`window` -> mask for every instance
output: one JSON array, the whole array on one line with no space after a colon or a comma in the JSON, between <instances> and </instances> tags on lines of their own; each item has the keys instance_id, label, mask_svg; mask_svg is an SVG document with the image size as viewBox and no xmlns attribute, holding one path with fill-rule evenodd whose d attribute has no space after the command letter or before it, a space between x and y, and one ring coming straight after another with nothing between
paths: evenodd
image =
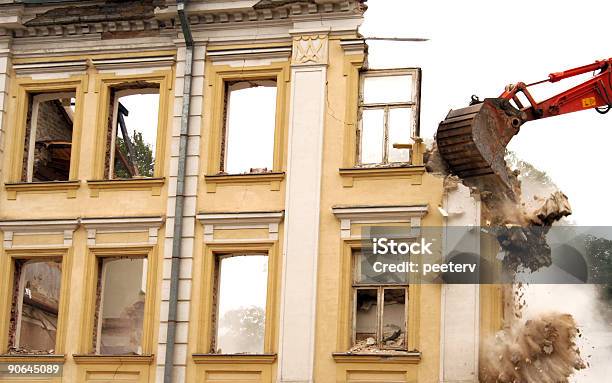
<instances>
[{"instance_id":1,"label":"window","mask_svg":"<svg viewBox=\"0 0 612 383\"><path fill-rule=\"evenodd\" d=\"M245 81L225 82L225 125L222 138L221 157L221 171L230 174L253 173L264 173L273 171L275 129L276 123L276 98L277 94L276 81L272 80L251 80Z\"/></svg>"},{"instance_id":2,"label":"window","mask_svg":"<svg viewBox=\"0 0 612 383\"><path fill-rule=\"evenodd\" d=\"M99 258L99 269L96 320L96 329L94 337L94 346L96 354L122 355L127 354L142 354L142 344L147 277L147 258L113 258Z\"/></svg>"},{"instance_id":3,"label":"window","mask_svg":"<svg viewBox=\"0 0 612 383\"><path fill-rule=\"evenodd\" d=\"M106 167L105 173L109 179L124 179L154 177L159 111L159 84L155 83L138 82L119 85L112 88L111 95L107 138Z\"/></svg>"},{"instance_id":4,"label":"window","mask_svg":"<svg viewBox=\"0 0 612 383\"><path fill-rule=\"evenodd\" d=\"M212 352L222 354L264 354L264 347L266 312L268 276L268 256L264 254L251 254L241 255L230 254L216 256L216 282L214 319L215 327L212 342Z\"/></svg>"},{"instance_id":5,"label":"window","mask_svg":"<svg viewBox=\"0 0 612 383\"><path fill-rule=\"evenodd\" d=\"M26 130L24 147L23 166L21 179L25 182L66 181L70 179L70 166L72 147L73 124L75 105L75 92L62 92L60 93L46 93L30 94L28 98L28 111L26 123Z\"/></svg>"},{"instance_id":6,"label":"window","mask_svg":"<svg viewBox=\"0 0 612 383\"><path fill-rule=\"evenodd\" d=\"M14 285L9 338L10 342L10 351L18 353L53 354L56 348L56 338L58 322L61 280L61 259L47 259L45 260L15 260Z\"/></svg>"},{"instance_id":7,"label":"window","mask_svg":"<svg viewBox=\"0 0 612 383\"><path fill-rule=\"evenodd\" d=\"M410 148L394 148L393 144L408 144L413 137L418 135L420 84L420 69L403 69L401 70L376 70L364 72L361 77L359 112L358 149L357 147L359 165L384 165L410 163Z\"/></svg>"},{"instance_id":8,"label":"window","mask_svg":"<svg viewBox=\"0 0 612 383\"><path fill-rule=\"evenodd\" d=\"M407 346L406 332L407 328L408 288L408 273L384 273L376 272L373 266L375 262L396 263L408 261L402 257L395 255L384 256L367 254L358 250L353 250L353 295L354 299L353 332L353 343L352 352L365 352L383 349L392 350L405 350ZM385 257L389 259L381 259Z\"/></svg>"}]
</instances>

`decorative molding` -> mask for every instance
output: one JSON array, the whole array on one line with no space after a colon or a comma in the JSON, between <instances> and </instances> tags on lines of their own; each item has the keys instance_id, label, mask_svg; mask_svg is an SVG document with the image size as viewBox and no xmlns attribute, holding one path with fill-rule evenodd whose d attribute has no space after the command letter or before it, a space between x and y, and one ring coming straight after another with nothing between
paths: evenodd
<instances>
[{"instance_id":1,"label":"decorative molding","mask_svg":"<svg viewBox=\"0 0 612 383\"><path fill-rule=\"evenodd\" d=\"M61 354L0 354L0 363L60 363L64 363L66 359L65 355Z\"/></svg>"},{"instance_id":2,"label":"decorative molding","mask_svg":"<svg viewBox=\"0 0 612 383\"><path fill-rule=\"evenodd\" d=\"M345 54L350 55L365 54L367 50L367 45L365 39L359 38L354 39L344 39L340 41L340 45L345 53Z\"/></svg>"},{"instance_id":3,"label":"decorative molding","mask_svg":"<svg viewBox=\"0 0 612 383\"><path fill-rule=\"evenodd\" d=\"M365 8L360 0L326 0L318 2L277 2L258 3L253 7L230 8L204 2L190 2L187 7L191 26L196 31L218 27L226 28L230 26L236 27L256 23L272 23L281 21L321 19L333 19L351 17L362 17ZM174 32L180 24L176 5L169 5L164 8L157 8L154 12L155 17L138 20L101 20L89 21L80 19L63 24L56 23L52 24L24 25L31 18L23 15L24 7L20 6L6 12L6 16L0 17L0 29L5 29L16 38L31 38L36 37L51 38L65 36L73 38L90 35L95 36L103 33L160 31Z\"/></svg>"},{"instance_id":4,"label":"decorative molding","mask_svg":"<svg viewBox=\"0 0 612 383\"><path fill-rule=\"evenodd\" d=\"M233 175L220 174L212 175L205 175L204 177L206 185L206 189L207 193L215 193L218 184L229 185L256 184L268 184L271 191L279 191L281 182L285 177L285 172L271 172L269 173L237 174Z\"/></svg>"},{"instance_id":5,"label":"decorative molding","mask_svg":"<svg viewBox=\"0 0 612 383\"><path fill-rule=\"evenodd\" d=\"M76 192L80 186L80 181L53 181L49 182L30 182L6 183L5 188L7 192L7 200L16 200L17 194L22 193L44 193L44 194L56 192L65 192L67 198L76 198Z\"/></svg>"},{"instance_id":6,"label":"decorative molding","mask_svg":"<svg viewBox=\"0 0 612 383\"><path fill-rule=\"evenodd\" d=\"M79 223L79 219L60 219L58 220L14 220L0 221L0 229L4 234L4 248L8 249L20 247L29 247L27 246L13 246L14 235L39 234L43 233L48 234L63 234L63 243L59 245L52 245L47 247L60 247L71 246L74 232L77 228Z\"/></svg>"},{"instance_id":7,"label":"decorative molding","mask_svg":"<svg viewBox=\"0 0 612 383\"><path fill-rule=\"evenodd\" d=\"M421 352L417 351L413 351L409 352L398 352L361 354L345 353L332 353L332 356L335 362L340 363L374 363L397 364L418 364L421 360Z\"/></svg>"},{"instance_id":8,"label":"decorative molding","mask_svg":"<svg viewBox=\"0 0 612 383\"><path fill-rule=\"evenodd\" d=\"M278 240L279 223L284 219L284 211L273 211L271 212L247 212L225 213L199 213L196 217L204 227L204 242L221 242L214 240L214 229L255 229L268 228L268 240Z\"/></svg>"},{"instance_id":9,"label":"decorative molding","mask_svg":"<svg viewBox=\"0 0 612 383\"><path fill-rule=\"evenodd\" d=\"M51 62L31 63L13 64L13 68L15 71L16 75L26 75L48 73L64 73L68 72L73 73L86 71L88 66L87 60L73 60L69 61L59 61Z\"/></svg>"},{"instance_id":10,"label":"decorative molding","mask_svg":"<svg viewBox=\"0 0 612 383\"><path fill-rule=\"evenodd\" d=\"M90 197L98 199L100 191L114 191L121 190L119 191L134 190L150 190L152 196L161 196L161 189L165 182L165 178L137 178L135 179L124 179L102 180L88 180L87 184L90 190Z\"/></svg>"},{"instance_id":11,"label":"decorative molding","mask_svg":"<svg viewBox=\"0 0 612 383\"><path fill-rule=\"evenodd\" d=\"M164 218L158 216L154 217L135 217L105 218L82 218L80 221L87 231L87 242L88 246L96 246L96 235L100 233L136 232L148 232L148 241L144 244L155 245L158 241L158 233L159 229L164 222Z\"/></svg>"},{"instance_id":12,"label":"decorative molding","mask_svg":"<svg viewBox=\"0 0 612 383\"><path fill-rule=\"evenodd\" d=\"M428 204L420 204L418 205L390 206L342 206L332 207L332 212L340 221L341 238L351 238L351 224L356 223L410 223L411 229L415 230L419 230L421 226L421 218L425 216L428 212Z\"/></svg>"},{"instance_id":13,"label":"decorative molding","mask_svg":"<svg viewBox=\"0 0 612 383\"><path fill-rule=\"evenodd\" d=\"M73 354L73 359L76 364L84 364L125 365L148 365L152 363L154 359L154 355L150 354L146 355L104 355L82 354Z\"/></svg>"},{"instance_id":14,"label":"decorative molding","mask_svg":"<svg viewBox=\"0 0 612 383\"><path fill-rule=\"evenodd\" d=\"M152 56L150 57L136 57L124 58L102 59L92 59L92 63L95 68L102 71L110 71L120 69L145 68L150 69L169 69L175 62L175 56Z\"/></svg>"},{"instance_id":15,"label":"decorative molding","mask_svg":"<svg viewBox=\"0 0 612 383\"><path fill-rule=\"evenodd\" d=\"M267 364L271 364L275 362L277 355L275 354L192 354L192 357L195 364Z\"/></svg>"},{"instance_id":16,"label":"decorative molding","mask_svg":"<svg viewBox=\"0 0 612 383\"><path fill-rule=\"evenodd\" d=\"M218 4L206 4L210 2L190 2L186 8L189 15L191 25L197 29L198 24L230 24L239 23L243 24L255 22L267 22L286 19L303 18L309 19L318 14L332 18L342 14L350 13L361 16L366 9L361 4L363 0L328 0L317 2L278 2L274 0L259 2L252 7L234 8L228 8ZM159 20L167 20L175 18L177 14L177 8L174 4L159 10L154 13Z\"/></svg>"},{"instance_id":17,"label":"decorative molding","mask_svg":"<svg viewBox=\"0 0 612 383\"><path fill-rule=\"evenodd\" d=\"M411 185L420 185L422 182L422 176L426 171L425 167L421 165L418 166L412 165L407 166L387 167L366 167L344 168L339 169L340 176L343 176L343 187L353 187L355 179L387 179L391 178L398 179L409 179Z\"/></svg>"},{"instance_id":18,"label":"decorative molding","mask_svg":"<svg viewBox=\"0 0 612 383\"><path fill-rule=\"evenodd\" d=\"M24 27L26 26L19 26L12 31L15 38L21 38L44 37L49 38L65 36L69 36L73 38L84 35L98 35L104 33L127 32L133 31L136 32L159 30L175 30L174 20L169 20L169 22L163 22L153 19L145 20L91 22L81 22L70 24L58 24Z\"/></svg>"},{"instance_id":19,"label":"decorative molding","mask_svg":"<svg viewBox=\"0 0 612 383\"><path fill-rule=\"evenodd\" d=\"M292 48L289 46L280 46L278 47L263 47L239 49L208 50L206 55L216 65L230 65L234 62L242 64L247 64L247 66L260 66L262 61L272 62L273 61L287 60L291 56Z\"/></svg>"},{"instance_id":20,"label":"decorative molding","mask_svg":"<svg viewBox=\"0 0 612 383\"><path fill-rule=\"evenodd\" d=\"M328 38L327 34L316 34L314 35L302 35L294 36L293 43L292 65L296 66L315 65L326 65L328 62Z\"/></svg>"}]
</instances>

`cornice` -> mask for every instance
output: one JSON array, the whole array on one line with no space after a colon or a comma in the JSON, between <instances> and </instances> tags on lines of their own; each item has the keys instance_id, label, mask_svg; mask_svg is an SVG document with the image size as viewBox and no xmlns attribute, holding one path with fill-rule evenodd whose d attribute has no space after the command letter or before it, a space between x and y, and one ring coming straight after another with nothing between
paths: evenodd
<instances>
[{"instance_id":1,"label":"cornice","mask_svg":"<svg viewBox=\"0 0 612 383\"><path fill-rule=\"evenodd\" d=\"M259 6L260 2L250 7L232 8L220 6L212 7L203 1L195 1L188 3L187 12L191 26L196 31L201 28L235 28L247 24L306 20L314 18L319 19L352 18L361 17L365 8L360 0L312 0L299 2L279 1L269 1L263 6ZM89 22L83 17L72 23L68 18L63 22L33 25L32 20L32 15L25 15L23 5L0 6L0 35L10 35L18 39L23 38L54 37L64 36L75 37L86 35L101 35L107 33L144 32L151 31L178 31L179 25L176 5L169 5L163 8L159 7L155 10L152 17L147 17L143 14L143 19L117 20L97 20Z\"/></svg>"}]
</instances>

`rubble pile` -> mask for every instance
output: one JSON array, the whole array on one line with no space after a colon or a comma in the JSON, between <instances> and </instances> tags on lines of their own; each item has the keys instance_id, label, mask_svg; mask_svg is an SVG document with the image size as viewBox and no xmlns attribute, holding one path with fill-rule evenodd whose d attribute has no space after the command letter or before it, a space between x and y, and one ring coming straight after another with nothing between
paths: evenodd
<instances>
[{"instance_id":1,"label":"rubble pile","mask_svg":"<svg viewBox=\"0 0 612 383\"><path fill-rule=\"evenodd\" d=\"M538 318L516 323L508 329L499 332L494 339L490 339L485 348L487 352L483 357L480 378L480 383L525 383L530 382L553 383L566 383L574 371L586 368L574 339L579 335L574 318L568 314L550 313Z\"/></svg>"}]
</instances>

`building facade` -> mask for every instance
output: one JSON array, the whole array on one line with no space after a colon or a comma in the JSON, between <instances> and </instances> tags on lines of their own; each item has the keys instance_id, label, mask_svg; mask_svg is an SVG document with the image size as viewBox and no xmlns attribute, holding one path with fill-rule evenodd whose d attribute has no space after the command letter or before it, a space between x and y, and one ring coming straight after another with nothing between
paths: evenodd
<instances>
[{"instance_id":1,"label":"building facade","mask_svg":"<svg viewBox=\"0 0 612 383\"><path fill-rule=\"evenodd\" d=\"M0 363L60 363L63 377L38 378L34 381L67 382L476 382L481 336L499 327L503 310L496 287L370 281L360 267L363 227L403 225L416 230L424 226L479 225L479 203L464 186L446 186L442 178L427 172L423 163L424 145L419 137L420 69L375 70L367 68L367 45L358 30L367 6L359 0L222 0L178 2L169 0L98 1L0 0L0 201Z\"/></svg>"}]
</instances>

